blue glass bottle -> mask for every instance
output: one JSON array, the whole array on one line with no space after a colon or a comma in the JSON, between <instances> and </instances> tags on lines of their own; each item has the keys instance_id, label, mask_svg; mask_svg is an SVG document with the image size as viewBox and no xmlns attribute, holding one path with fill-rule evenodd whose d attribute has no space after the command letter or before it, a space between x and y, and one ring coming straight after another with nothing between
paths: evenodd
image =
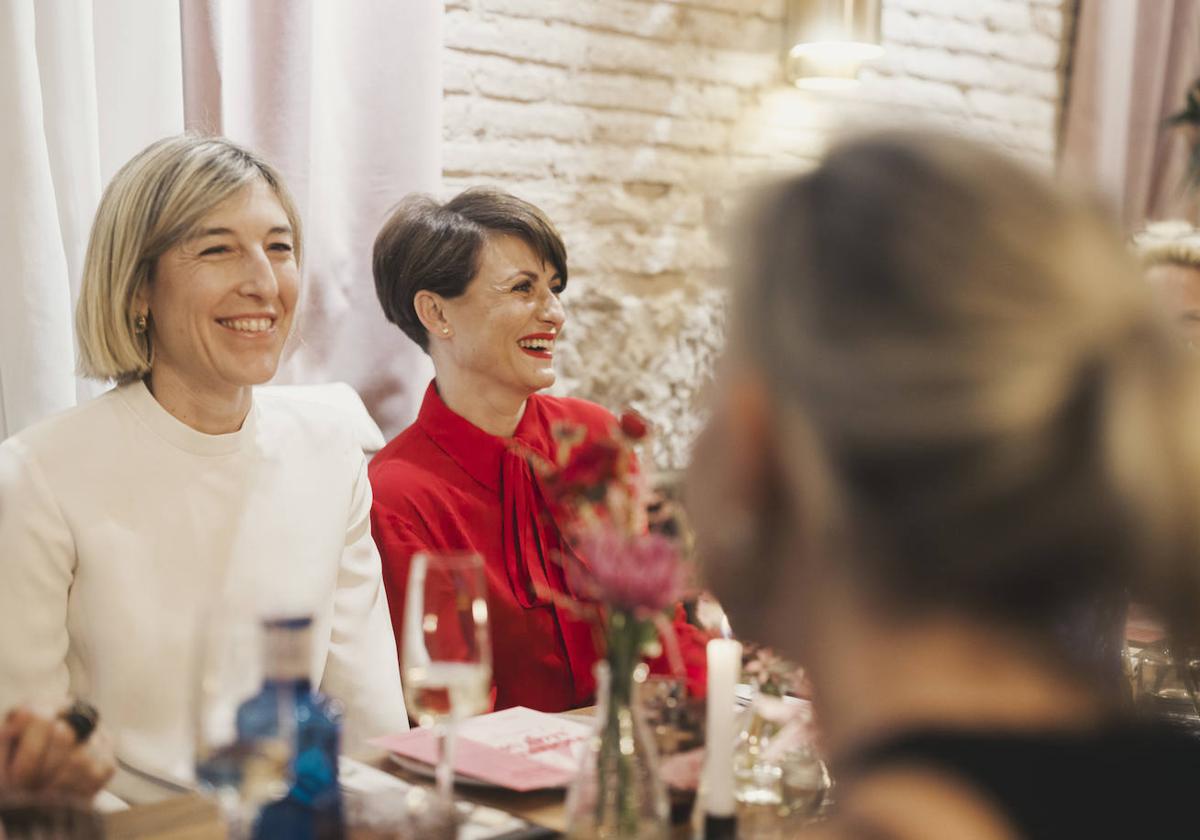
<instances>
[{"instance_id":1,"label":"blue glass bottle","mask_svg":"<svg viewBox=\"0 0 1200 840\"><path fill-rule=\"evenodd\" d=\"M256 840L338 840L343 837L342 803L338 782L338 759L341 719L338 703L312 690L309 675L311 648L311 621L310 617L263 620L264 683L261 692L240 705L237 715L238 740L245 745L279 740L292 745L287 796L263 806L255 823L253 835Z\"/></svg>"}]
</instances>

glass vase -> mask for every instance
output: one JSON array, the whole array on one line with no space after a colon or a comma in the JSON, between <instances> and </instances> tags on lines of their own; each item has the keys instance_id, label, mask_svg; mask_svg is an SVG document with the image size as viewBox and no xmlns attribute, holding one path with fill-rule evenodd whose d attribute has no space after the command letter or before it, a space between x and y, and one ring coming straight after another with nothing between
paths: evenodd
<instances>
[{"instance_id":1,"label":"glass vase","mask_svg":"<svg viewBox=\"0 0 1200 840\"><path fill-rule=\"evenodd\" d=\"M571 840L667 840L669 824L669 809L665 786L659 775L657 755L652 733L643 716L638 700L638 693L647 673L646 665L639 663L616 673L608 662L598 662L595 669L597 681L597 707L593 732L582 757L580 771L570 787L566 801L567 837Z\"/></svg>"},{"instance_id":2,"label":"glass vase","mask_svg":"<svg viewBox=\"0 0 1200 840\"><path fill-rule=\"evenodd\" d=\"M831 783L825 766L816 753L811 740L811 717L807 705L797 700L759 692L745 715L745 725L736 747L734 760L735 794L739 805L768 812L778 818L807 817L815 815L822 806Z\"/></svg>"}]
</instances>

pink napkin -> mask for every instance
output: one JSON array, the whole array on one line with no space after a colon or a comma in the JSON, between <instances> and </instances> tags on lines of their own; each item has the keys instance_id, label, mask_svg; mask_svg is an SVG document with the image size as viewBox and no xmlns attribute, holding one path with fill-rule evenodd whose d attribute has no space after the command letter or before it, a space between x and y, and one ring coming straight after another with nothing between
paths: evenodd
<instances>
[{"instance_id":1,"label":"pink napkin","mask_svg":"<svg viewBox=\"0 0 1200 840\"><path fill-rule=\"evenodd\" d=\"M573 773L541 763L524 756L486 745L458 735L455 740L454 773L520 792L567 786L573 777ZM426 728L416 728L407 732L375 739L370 743L398 754L434 766L437 760L437 746L433 730Z\"/></svg>"}]
</instances>

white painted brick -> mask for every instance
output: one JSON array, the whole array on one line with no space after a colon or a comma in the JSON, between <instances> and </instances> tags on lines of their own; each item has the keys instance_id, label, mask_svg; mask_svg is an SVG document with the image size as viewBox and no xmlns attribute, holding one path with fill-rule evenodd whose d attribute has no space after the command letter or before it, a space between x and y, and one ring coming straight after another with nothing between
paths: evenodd
<instances>
[{"instance_id":1,"label":"white painted brick","mask_svg":"<svg viewBox=\"0 0 1200 840\"><path fill-rule=\"evenodd\" d=\"M641 230L652 230L663 224L681 225L702 228L705 222L705 196L689 185L683 188L652 182L629 181L614 186L603 192L598 190L589 195L586 206L582 207L581 215L588 223L625 224Z\"/></svg>"},{"instance_id":2,"label":"white painted brick","mask_svg":"<svg viewBox=\"0 0 1200 840\"><path fill-rule=\"evenodd\" d=\"M889 50L886 56L888 75L904 75L935 81L972 86L986 86L994 79L994 63L984 56L931 49L898 46Z\"/></svg>"},{"instance_id":3,"label":"white painted brick","mask_svg":"<svg viewBox=\"0 0 1200 840\"><path fill-rule=\"evenodd\" d=\"M998 121L1016 126L1027 126L1045 130L1052 130L1055 122L1056 114L1055 104L1026 96L1000 93L981 89L968 91L966 97L968 105L972 113Z\"/></svg>"},{"instance_id":4,"label":"white painted brick","mask_svg":"<svg viewBox=\"0 0 1200 840\"><path fill-rule=\"evenodd\" d=\"M898 11L947 18L963 17L964 10L969 14L971 9L977 9L979 4L974 2L962 2L962 0L891 0L885 5L889 14ZM966 18L971 20L974 16Z\"/></svg>"},{"instance_id":5,"label":"white painted brick","mask_svg":"<svg viewBox=\"0 0 1200 840\"><path fill-rule=\"evenodd\" d=\"M701 227L679 228L663 224L650 231L641 231L629 228L606 227L583 230L572 248L572 260L591 273L657 275L681 272L685 274L699 270L718 270L724 263L724 259L709 233Z\"/></svg>"},{"instance_id":6,"label":"white painted brick","mask_svg":"<svg viewBox=\"0 0 1200 840\"><path fill-rule=\"evenodd\" d=\"M689 8L730 12L761 17L769 20L780 21L784 18L786 0L642 0L648 4L685 6Z\"/></svg>"},{"instance_id":7,"label":"white painted brick","mask_svg":"<svg viewBox=\"0 0 1200 840\"><path fill-rule=\"evenodd\" d=\"M719 47L735 45L740 49L758 50L778 48L778 28L776 22L734 11L717 11L660 3L651 5L633 0L605 0L601 2L581 2L577 0L478 0L483 11L499 15L565 22L597 31L609 31L670 42Z\"/></svg>"},{"instance_id":8,"label":"white painted brick","mask_svg":"<svg viewBox=\"0 0 1200 840\"><path fill-rule=\"evenodd\" d=\"M730 84L741 87L753 87L768 83L779 77L781 61L777 52L737 52L677 44L664 44L606 32L595 32L583 41L581 63L590 69L642 74L667 78L680 77L710 82Z\"/></svg>"},{"instance_id":9,"label":"white painted brick","mask_svg":"<svg viewBox=\"0 0 1200 840\"><path fill-rule=\"evenodd\" d=\"M1003 32L992 33L988 52L996 56L1010 59L1036 67L1051 68L1057 67L1063 56L1063 46L1060 41L1036 31L1031 31L1023 33Z\"/></svg>"},{"instance_id":10,"label":"white painted brick","mask_svg":"<svg viewBox=\"0 0 1200 840\"><path fill-rule=\"evenodd\" d=\"M954 52L946 50L898 45L889 48L885 57L876 67L883 76L909 76L929 80L1002 91L1020 92L1052 100L1058 98L1060 86L1057 74L1000 59L964 52Z\"/></svg>"},{"instance_id":11,"label":"white painted brick","mask_svg":"<svg viewBox=\"0 0 1200 840\"><path fill-rule=\"evenodd\" d=\"M1061 13L1061 8L1035 8L1026 0L885 0L885 8L890 11L898 10L918 15L955 19L975 24L983 24L990 28L1023 32L1031 29L1034 12Z\"/></svg>"},{"instance_id":12,"label":"white painted brick","mask_svg":"<svg viewBox=\"0 0 1200 840\"><path fill-rule=\"evenodd\" d=\"M456 134L492 139L536 139L545 138L560 141L590 141L595 133L592 117L584 110L558 107L552 103L522 103L476 97L448 96L444 98L444 126Z\"/></svg>"},{"instance_id":13,"label":"white painted brick","mask_svg":"<svg viewBox=\"0 0 1200 840\"><path fill-rule=\"evenodd\" d=\"M555 90L564 84L571 74L568 69L455 49L443 50L443 66L446 74L465 75L470 79L469 89L489 97L530 102L537 102L550 98ZM452 92L447 86L447 92Z\"/></svg>"},{"instance_id":14,"label":"white painted brick","mask_svg":"<svg viewBox=\"0 0 1200 840\"><path fill-rule=\"evenodd\" d=\"M499 181L512 177L523 178L551 177L545 141L536 143L508 141L498 142L451 136L444 140L442 150L444 174L462 177L489 178Z\"/></svg>"},{"instance_id":15,"label":"white painted brick","mask_svg":"<svg viewBox=\"0 0 1200 840\"><path fill-rule=\"evenodd\" d=\"M894 106L932 108L945 111L964 111L966 107L966 99L962 88L953 84L910 77L883 77L864 72L863 83L873 96Z\"/></svg>"},{"instance_id":16,"label":"white painted brick","mask_svg":"<svg viewBox=\"0 0 1200 840\"><path fill-rule=\"evenodd\" d=\"M1049 170L1054 164L1063 36L1070 30L1070 0L883 0L885 58L862 72L863 84L851 95L811 95L784 84L781 58L784 0L447 0L445 22L444 196L481 183L508 189L542 207L558 225L569 248L571 339L560 357L564 391L615 405L632 402L645 408L666 431L656 455L667 466L680 466L698 422L695 396L719 342L723 303L711 286L726 260L717 231L745 191L767 178L809 169L842 129L931 124L994 144Z\"/></svg>"},{"instance_id":17,"label":"white painted brick","mask_svg":"<svg viewBox=\"0 0 1200 840\"><path fill-rule=\"evenodd\" d=\"M731 131L727 124L675 118L668 116L654 116L611 111L598 116L595 124L594 139L600 142L638 147L646 144L668 146L708 152L720 152L728 147Z\"/></svg>"},{"instance_id":18,"label":"white painted brick","mask_svg":"<svg viewBox=\"0 0 1200 840\"><path fill-rule=\"evenodd\" d=\"M601 3L572 0L476 0L483 12L514 17L561 21L595 29L604 29L647 37L661 37L679 26L680 19L690 11L687 7L658 4L651 5L625 0L605 0Z\"/></svg>"},{"instance_id":19,"label":"white painted brick","mask_svg":"<svg viewBox=\"0 0 1200 840\"><path fill-rule=\"evenodd\" d=\"M998 31L965 22L909 13L885 6L882 22L885 43L930 47L1004 58L1039 68L1053 68L1057 66L1063 53L1060 40L1033 29L1022 32Z\"/></svg>"},{"instance_id":20,"label":"white painted brick","mask_svg":"<svg viewBox=\"0 0 1200 840\"><path fill-rule=\"evenodd\" d=\"M1068 29L1069 17L1060 9L1055 9L1035 7L1031 11L1033 30L1061 42Z\"/></svg>"},{"instance_id":21,"label":"white painted brick","mask_svg":"<svg viewBox=\"0 0 1200 840\"><path fill-rule=\"evenodd\" d=\"M469 93L474 90L474 84L472 80L472 61L461 59L465 58L455 50L442 50L442 68L443 94L454 94Z\"/></svg>"},{"instance_id":22,"label":"white painted brick","mask_svg":"<svg viewBox=\"0 0 1200 840\"><path fill-rule=\"evenodd\" d=\"M446 13L445 42L449 48L553 65L620 72L633 72L668 78L676 76L745 87L768 83L779 76L780 57L777 49L754 51L735 51L701 47L675 42L658 42L602 30L590 30L563 23L527 18L499 18L459 11Z\"/></svg>"},{"instance_id":23,"label":"white painted brick","mask_svg":"<svg viewBox=\"0 0 1200 840\"><path fill-rule=\"evenodd\" d=\"M718 85L618 73L598 73L582 72L573 75L559 86L555 94L557 99L565 103L599 108L641 111L684 118L689 117L730 121L738 118L742 106L738 89L730 85Z\"/></svg>"},{"instance_id":24,"label":"white painted brick","mask_svg":"<svg viewBox=\"0 0 1200 840\"><path fill-rule=\"evenodd\" d=\"M721 151L729 144L730 130L726 124L616 111L597 111L549 102L529 103L464 96L447 96L444 101L444 125L448 136L468 135L480 138L551 139L564 142L592 142L632 146L668 146L711 152Z\"/></svg>"},{"instance_id":25,"label":"white painted brick","mask_svg":"<svg viewBox=\"0 0 1200 840\"><path fill-rule=\"evenodd\" d=\"M912 45L962 49L970 49L973 44L980 42L987 31L964 21L921 14L911 14L885 7L882 16L882 35L886 41Z\"/></svg>"},{"instance_id":26,"label":"white painted brick","mask_svg":"<svg viewBox=\"0 0 1200 840\"><path fill-rule=\"evenodd\" d=\"M569 179L590 180L651 181L675 185L689 183L707 163L705 156L674 149L643 147L639 148L594 144L585 148L575 147L558 147L551 150L551 167L554 172Z\"/></svg>"},{"instance_id":27,"label":"white painted brick","mask_svg":"<svg viewBox=\"0 0 1200 840\"><path fill-rule=\"evenodd\" d=\"M989 28L1018 33L1025 33L1033 30L1033 21L1031 8L1025 2L991 2L986 4L979 4L985 8L983 19Z\"/></svg>"},{"instance_id":28,"label":"white painted brick","mask_svg":"<svg viewBox=\"0 0 1200 840\"><path fill-rule=\"evenodd\" d=\"M580 73L567 80L556 93L560 101L575 105L608 109L646 110L652 113L670 113L670 104L675 94L675 82L665 78L650 78L633 74L611 73Z\"/></svg>"},{"instance_id":29,"label":"white painted brick","mask_svg":"<svg viewBox=\"0 0 1200 840\"><path fill-rule=\"evenodd\" d=\"M1062 95L1062 83L1057 71L1052 72L994 58L990 63L993 76L983 87L1004 91L1020 92L1056 103Z\"/></svg>"},{"instance_id":30,"label":"white painted brick","mask_svg":"<svg viewBox=\"0 0 1200 840\"><path fill-rule=\"evenodd\" d=\"M444 18L444 43L449 48L561 66L572 66L588 36L585 31L532 19L506 19L501 21L483 16L469 10L448 10Z\"/></svg>"}]
</instances>

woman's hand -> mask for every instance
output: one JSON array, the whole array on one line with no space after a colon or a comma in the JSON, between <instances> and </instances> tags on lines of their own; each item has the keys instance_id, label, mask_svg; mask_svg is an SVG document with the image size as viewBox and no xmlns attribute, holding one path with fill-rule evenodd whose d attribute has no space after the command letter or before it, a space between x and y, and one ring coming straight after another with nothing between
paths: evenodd
<instances>
[{"instance_id":1,"label":"woman's hand","mask_svg":"<svg viewBox=\"0 0 1200 840\"><path fill-rule=\"evenodd\" d=\"M9 711L0 727L0 791L19 790L40 793L53 793L76 797L91 797L109 781L115 770L112 741L101 727L80 742L76 732L62 717L42 714L25 707L18 707Z\"/></svg>"}]
</instances>

